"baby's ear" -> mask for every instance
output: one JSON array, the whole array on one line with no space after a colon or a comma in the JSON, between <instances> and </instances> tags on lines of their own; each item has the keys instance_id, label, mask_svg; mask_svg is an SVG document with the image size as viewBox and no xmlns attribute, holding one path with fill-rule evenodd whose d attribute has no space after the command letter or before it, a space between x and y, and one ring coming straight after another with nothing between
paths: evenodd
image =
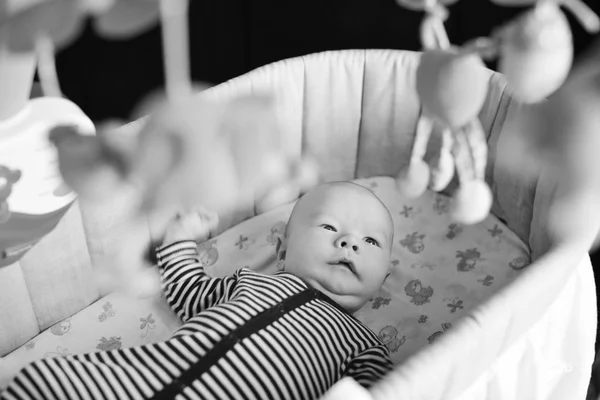
<instances>
[{"instance_id":1,"label":"baby's ear","mask_svg":"<svg viewBox=\"0 0 600 400\"><path fill-rule=\"evenodd\" d=\"M287 247L287 241L285 237L279 237L277 240L276 248L277 270L282 271L286 270L285 269L285 262Z\"/></svg>"},{"instance_id":2,"label":"baby's ear","mask_svg":"<svg viewBox=\"0 0 600 400\"><path fill-rule=\"evenodd\" d=\"M388 269L384 279L384 283L389 278L393 271L393 265L391 262L388 267Z\"/></svg>"},{"instance_id":3,"label":"baby's ear","mask_svg":"<svg viewBox=\"0 0 600 400\"><path fill-rule=\"evenodd\" d=\"M276 247L276 251L277 259L278 261L283 260L285 259L287 247L287 240L283 237L278 237Z\"/></svg>"}]
</instances>

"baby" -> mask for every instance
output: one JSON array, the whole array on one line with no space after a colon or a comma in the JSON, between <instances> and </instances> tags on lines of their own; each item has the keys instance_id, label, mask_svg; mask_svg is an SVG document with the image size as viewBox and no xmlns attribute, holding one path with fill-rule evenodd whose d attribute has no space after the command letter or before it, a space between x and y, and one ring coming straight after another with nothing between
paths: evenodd
<instances>
[{"instance_id":1,"label":"baby","mask_svg":"<svg viewBox=\"0 0 600 400\"><path fill-rule=\"evenodd\" d=\"M179 216L169 225L162 245L156 251L166 298L184 323L168 341L125 349L40 360L23 369L4 393L2 399L59 398L152 398L237 399L317 399L342 377L351 377L367 388L393 367L387 350L372 331L352 316L378 291L389 272L394 229L391 217L386 207L370 190L351 182L336 182L318 186L304 195L295 205L284 236L277 245L278 273L266 276L244 268L225 278L214 278L207 276L198 260L196 242L208 239L210 228L215 225L216 217L202 211Z\"/></svg>"}]
</instances>

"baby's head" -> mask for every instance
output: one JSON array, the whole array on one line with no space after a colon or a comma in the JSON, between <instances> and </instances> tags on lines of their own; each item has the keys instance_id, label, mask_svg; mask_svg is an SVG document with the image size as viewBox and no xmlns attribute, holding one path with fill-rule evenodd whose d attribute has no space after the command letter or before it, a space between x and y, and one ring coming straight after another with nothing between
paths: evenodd
<instances>
[{"instance_id":1,"label":"baby's head","mask_svg":"<svg viewBox=\"0 0 600 400\"><path fill-rule=\"evenodd\" d=\"M304 195L295 205L284 236L278 245L277 256L285 271L295 275L331 298L351 313L361 308L380 288L389 272L391 247L393 242L393 222L389 212L383 203L368 189L350 182L333 182L316 187Z\"/></svg>"}]
</instances>

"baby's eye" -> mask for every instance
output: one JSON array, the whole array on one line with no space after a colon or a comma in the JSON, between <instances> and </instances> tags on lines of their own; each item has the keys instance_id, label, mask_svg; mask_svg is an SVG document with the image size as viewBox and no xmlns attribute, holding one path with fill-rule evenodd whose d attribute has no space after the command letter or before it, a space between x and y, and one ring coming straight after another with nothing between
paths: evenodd
<instances>
[{"instance_id":1,"label":"baby's eye","mask_svg":"<svg viewBox=\"0 0 600 400\"><path fill-rule=\"evenodd\" d=\"M326 224L324 224L320 226L323 228L323 229L335 232L337 232L337 231L333 226Z\"/></svg>"},{"instance_id":2,"label":"baby's eye","mask_svg":"<svg viewBox=\"0 0 600 400\"><path fill-rule=\"evenodd\" d=\"M379 243L377 242L378 241L372 238L368 237L364 240L368 243L379 247Z\"/></svg>"}]
</instances>

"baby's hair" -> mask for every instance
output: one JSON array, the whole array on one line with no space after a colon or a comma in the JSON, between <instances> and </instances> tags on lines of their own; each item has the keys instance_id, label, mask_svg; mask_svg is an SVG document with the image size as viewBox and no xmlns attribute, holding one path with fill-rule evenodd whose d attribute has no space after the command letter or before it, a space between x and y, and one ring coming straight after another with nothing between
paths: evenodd
<instances>
[{"instance_id":1,"label":"baby's hair","mask_svg":"<svg viewBox=\"0 0 600 400\"><path fill-rule=\"evenodd\" d=\"M353 185L364 190L368 192L380 203L387 213L390 221L392 225L392 234L391 241L393 244L394 234L394 222L391 214L389 210L385 204L381 200L372 190L366 187L351 181L333 181L322 184L316 187L323 186L336 186ZM296 203L293 208L285 228L285 235L287 238L289 227L294 215L294 211L296 210L298 205L303 197L311 191L310 191L304 193L300 195Z\"/></svg>"}]
</instances>

